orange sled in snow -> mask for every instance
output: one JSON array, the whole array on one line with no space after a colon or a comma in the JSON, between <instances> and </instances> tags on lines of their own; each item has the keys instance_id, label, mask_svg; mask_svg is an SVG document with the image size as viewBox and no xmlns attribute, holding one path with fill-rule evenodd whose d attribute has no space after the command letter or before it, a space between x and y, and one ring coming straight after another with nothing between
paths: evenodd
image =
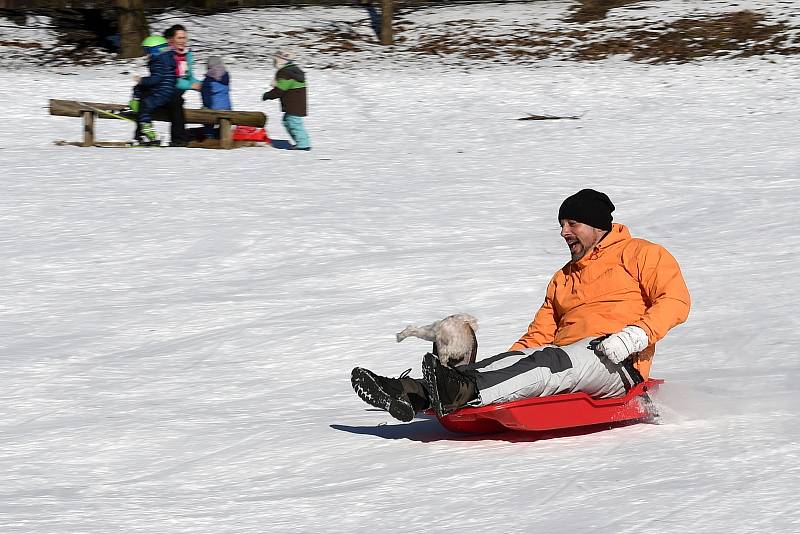
<instances>
[{"instance_id":1,"label":"orange sled in snow","mask_svg":"<svg viewBox=\"0 0 800 534\"><path fill-rule=\"evenodd\" d=\"M660 379L650 379L633 387L624 396L604 399L594 399L582 392L563 394L544 397L528 398L515 401L472 408L464 408L439 418L440 423L448 430L461 433L491 433L509 430L524 431L542 431L603 424L611 424L650 419L656 415L647 392L655 392L664 381Z\"/></svg>"}]
</instances>

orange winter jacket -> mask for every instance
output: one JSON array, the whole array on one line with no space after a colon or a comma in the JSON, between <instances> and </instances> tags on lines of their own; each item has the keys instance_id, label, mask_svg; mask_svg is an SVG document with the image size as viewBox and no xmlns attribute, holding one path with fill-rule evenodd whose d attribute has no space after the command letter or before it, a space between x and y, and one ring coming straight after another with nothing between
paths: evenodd
<instances>
[{"instance_id":1,"label":"orange winter jacket","mask_svg":"<svg viewBox=\"0 0 800 534\"><path fill-rule=\"evenodd\" d=\"M544 302L525 334L508 349L516 350L550 344L563 346L584 338L616 333L629 325L637 326L647 332L650 345L633 358L634 364L644 377L648 378L656 343L664 337L669 330L687 319L691 301L689 293L677 262L665 248L642 239L632 238L626 226L614 223L610 232L577 263L570 262L554 274L548 286Z\"/></svg>"}]
</instances>

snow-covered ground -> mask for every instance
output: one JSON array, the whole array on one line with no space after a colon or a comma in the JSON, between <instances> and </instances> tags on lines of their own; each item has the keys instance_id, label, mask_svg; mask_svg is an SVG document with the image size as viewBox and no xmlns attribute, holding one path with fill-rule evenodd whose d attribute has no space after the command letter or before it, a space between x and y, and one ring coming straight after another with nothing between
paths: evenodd
<instances>
[{"instance_id":1,"label":"snow-covered ground","mask_svg":"<svg viewBox=\"0 0 800 534\"><path fill-rule=\"evenodd\" d=\"M316 50L308 62L313 152L299 153L262 147L227 151L180 149L92 149L52 145L55 139L80 139L80 120L47 115L47 98L125 101L137 63L52 69L34 67L0 72L0 98L6 112L0 128L0 529L3 533L502 532L793 533L799 531L800 447L797 417L799 247L800 167L798 123L800 55L646 66L617 58L598 62L480 63L466 70L384 53L352 61ZM415 339L396 344L393 333L461 311L479 317L480 356L504 351L525 329L543 298L546 281L569 258L555 219L560 200L584 186L606 191L618 206L614 217L640 236L663 244L679 259L694 300L691 317L660 343L652 374L668 381L657 398L664 424L542 436L511 433L479 438L448 433L429 417L403 424L361 402L350 389L349 372L356 365L393 375L418 366L428 344ZM262 61L231 61L235 106L268 112L272 137L286 140L276 104L259 101L273 73L265 56ZM261 22L258 11L220 15L219 35ZM648 2L668 16L701 8L704 2ZM128 124L99 121L99 138L125 139ZM527 114L582 115L578 121L516 121ZM273 21L313 15L314 10L269 10ZM503 19L496 6L471 6L471 16ZM444 17L442 10L417 10L415 24ZM362 17L350 9L326 9L337 18ZM536 2L523 9L542 10L552 19L554 6ZM237 43L256 48L256 37L240 32ZM210 55L197 35L198 56Z\"/></svg>"}]
</instances>

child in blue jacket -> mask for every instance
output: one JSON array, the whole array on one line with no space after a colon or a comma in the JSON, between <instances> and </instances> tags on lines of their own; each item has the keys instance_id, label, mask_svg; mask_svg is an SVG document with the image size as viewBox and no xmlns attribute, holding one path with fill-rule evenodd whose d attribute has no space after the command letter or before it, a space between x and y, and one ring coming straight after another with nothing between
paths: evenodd
<instances>
[{"instance_id":1,"label":"child in blue jacket","mask_svg":"<svg viewBox=\"0 0 800 534\"><path fill-rule=\"evenodd\" d=\"M160 144L156 131L152 123L152 114L155 109L167 105L173 98L177 92L176 83L176 65L173 54L169 52L167 41L161 36L153 35L144 39L142 45L149 55L148 66L150 73L147 77L137 78L137 84L134 88L134 97L139 99L136 137L145 144Z\"/></svg>"},{"instance_id":2,"label":"child in blue jacket","mask_svg":"<svg viewBox=\"0 0 800 534\"><path fill-rule=\"evenodd\" d=\"M232 105L230 95L230 75L227 71L221 58L217 56L208 57L207 66L207 72L202 84L201 91L201 95L204 108L218 110L232 110ZM205 125L204 129L206 137L216 138L218 135L216 129L213 125Z\"/></svg>"}]
</instances>

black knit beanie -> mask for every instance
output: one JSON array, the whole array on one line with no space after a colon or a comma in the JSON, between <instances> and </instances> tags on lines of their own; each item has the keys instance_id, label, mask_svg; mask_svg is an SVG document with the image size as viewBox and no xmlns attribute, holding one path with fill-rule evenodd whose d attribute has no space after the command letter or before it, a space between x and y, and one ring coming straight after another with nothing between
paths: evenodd
<instances>
[{"instance_id":1,"label":"black knit beanie","mask_svg":"<svg viewBox=\"0 0 800 534\"><path fill-rule=\"evenodd\" d=\"M612 227L612 213L615 207L607 195L601 192L591 189L582 189L582 190L566 198L561 205L558 214L558 220L568 219L583 223L598 229L610 231Z\"/></svg>"}]
</instances>

